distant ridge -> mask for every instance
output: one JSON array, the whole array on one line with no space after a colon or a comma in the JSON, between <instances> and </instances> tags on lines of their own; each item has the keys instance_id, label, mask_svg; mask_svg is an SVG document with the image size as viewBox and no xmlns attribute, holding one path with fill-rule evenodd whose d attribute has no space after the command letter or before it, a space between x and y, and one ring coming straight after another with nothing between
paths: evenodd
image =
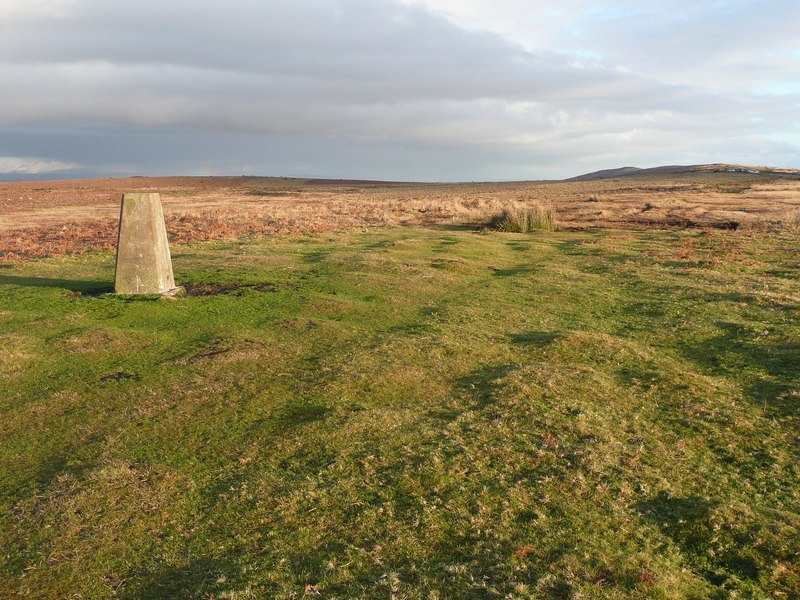
<instances>
[{"instance_id":1,"label":"distant ridge","mask_svg":"<svg viewBox=\"0 0 800 600\"><path fill-rule=\"evenodd\" d=\"M701 172L733 172L754 174L767 173L795 175L800 175L800 170L744 165L738 165L715 163L716 164L692 165L670 165L647 168L640 168L629 166L618 168L601 170L566 179L566 181L586 181L642 175L667 175L680 173Z\"/></svg>"}]
</instances>

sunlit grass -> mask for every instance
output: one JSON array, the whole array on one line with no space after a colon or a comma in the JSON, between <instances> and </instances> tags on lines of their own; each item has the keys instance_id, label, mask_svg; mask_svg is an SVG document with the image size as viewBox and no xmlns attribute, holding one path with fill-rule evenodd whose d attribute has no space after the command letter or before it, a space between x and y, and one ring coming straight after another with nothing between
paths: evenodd
<instances>
[{"instance_id":1,"label":"sunlit grass","mask_svg":"<svg viewBox=\"0 0 800 600\"><path fill-rule=\"evenodd\" d=\"M170 301L110 297L114 258L109 252L0 266L0 598L298 598L318 592L324 598L646 598L799 596L800 484L798 465L800 330L796 241L790 236L725 232L545 232L535 236L454 230L390 229L369 232L173 247L176 280L195 294Z\"/></svg>"}]
</instances>

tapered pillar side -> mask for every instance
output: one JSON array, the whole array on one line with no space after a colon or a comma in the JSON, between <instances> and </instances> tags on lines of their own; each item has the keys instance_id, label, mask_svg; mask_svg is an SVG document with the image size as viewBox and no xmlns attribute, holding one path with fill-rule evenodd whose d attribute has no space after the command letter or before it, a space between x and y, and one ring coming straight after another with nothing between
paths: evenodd
<instances>
[{"instance_id":1,"label":"tapered pillar side","mask_svg":"<svg viewBox=\"0 0 800 600\"><path fill-rule=\"evenodd\" d=\"M175 288L171 259L160 197L159 193L132 193L123 195L121 205L115 274L115 292L119 294L163 294Z\"/></svg>"}]
</instances>

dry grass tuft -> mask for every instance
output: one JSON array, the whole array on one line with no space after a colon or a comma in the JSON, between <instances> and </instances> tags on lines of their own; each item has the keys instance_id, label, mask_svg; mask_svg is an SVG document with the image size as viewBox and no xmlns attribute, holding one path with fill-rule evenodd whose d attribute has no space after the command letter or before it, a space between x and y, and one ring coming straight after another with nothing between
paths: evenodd
<instances>
[{"instance_id":1,"label":"dry grass tuft","mask_svg":"<svg viewBox=\"0 0 800 600\"><path fill-rule=\"evenodd\" d=\"M488 226L488 228L504 232L527 233L535 231L553 231L557 229L555 209L551 206L537 205L532 207L504 209L502 213L492 218Z\"/></svg>"}]
</instances>

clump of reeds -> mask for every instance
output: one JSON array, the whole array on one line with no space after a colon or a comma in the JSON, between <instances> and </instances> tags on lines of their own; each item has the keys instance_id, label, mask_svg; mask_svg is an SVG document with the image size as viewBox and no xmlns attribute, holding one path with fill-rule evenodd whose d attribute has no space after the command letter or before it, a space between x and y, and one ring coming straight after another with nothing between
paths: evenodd
<instances>
[{"instance_id":1,"label":"clump of reeds","mask_svg":"<svg viewBox=\"0 0 800 600\"><path fill-rule=\"evenodd\" d=\"M505 232L518 233L529 233L535 231L553 231L557 229L555 209L551 206L536 205L532 207L510 208L505 209L499 214L492 218L488 225L489 229Z\"/></svg>"}]
</instances>

